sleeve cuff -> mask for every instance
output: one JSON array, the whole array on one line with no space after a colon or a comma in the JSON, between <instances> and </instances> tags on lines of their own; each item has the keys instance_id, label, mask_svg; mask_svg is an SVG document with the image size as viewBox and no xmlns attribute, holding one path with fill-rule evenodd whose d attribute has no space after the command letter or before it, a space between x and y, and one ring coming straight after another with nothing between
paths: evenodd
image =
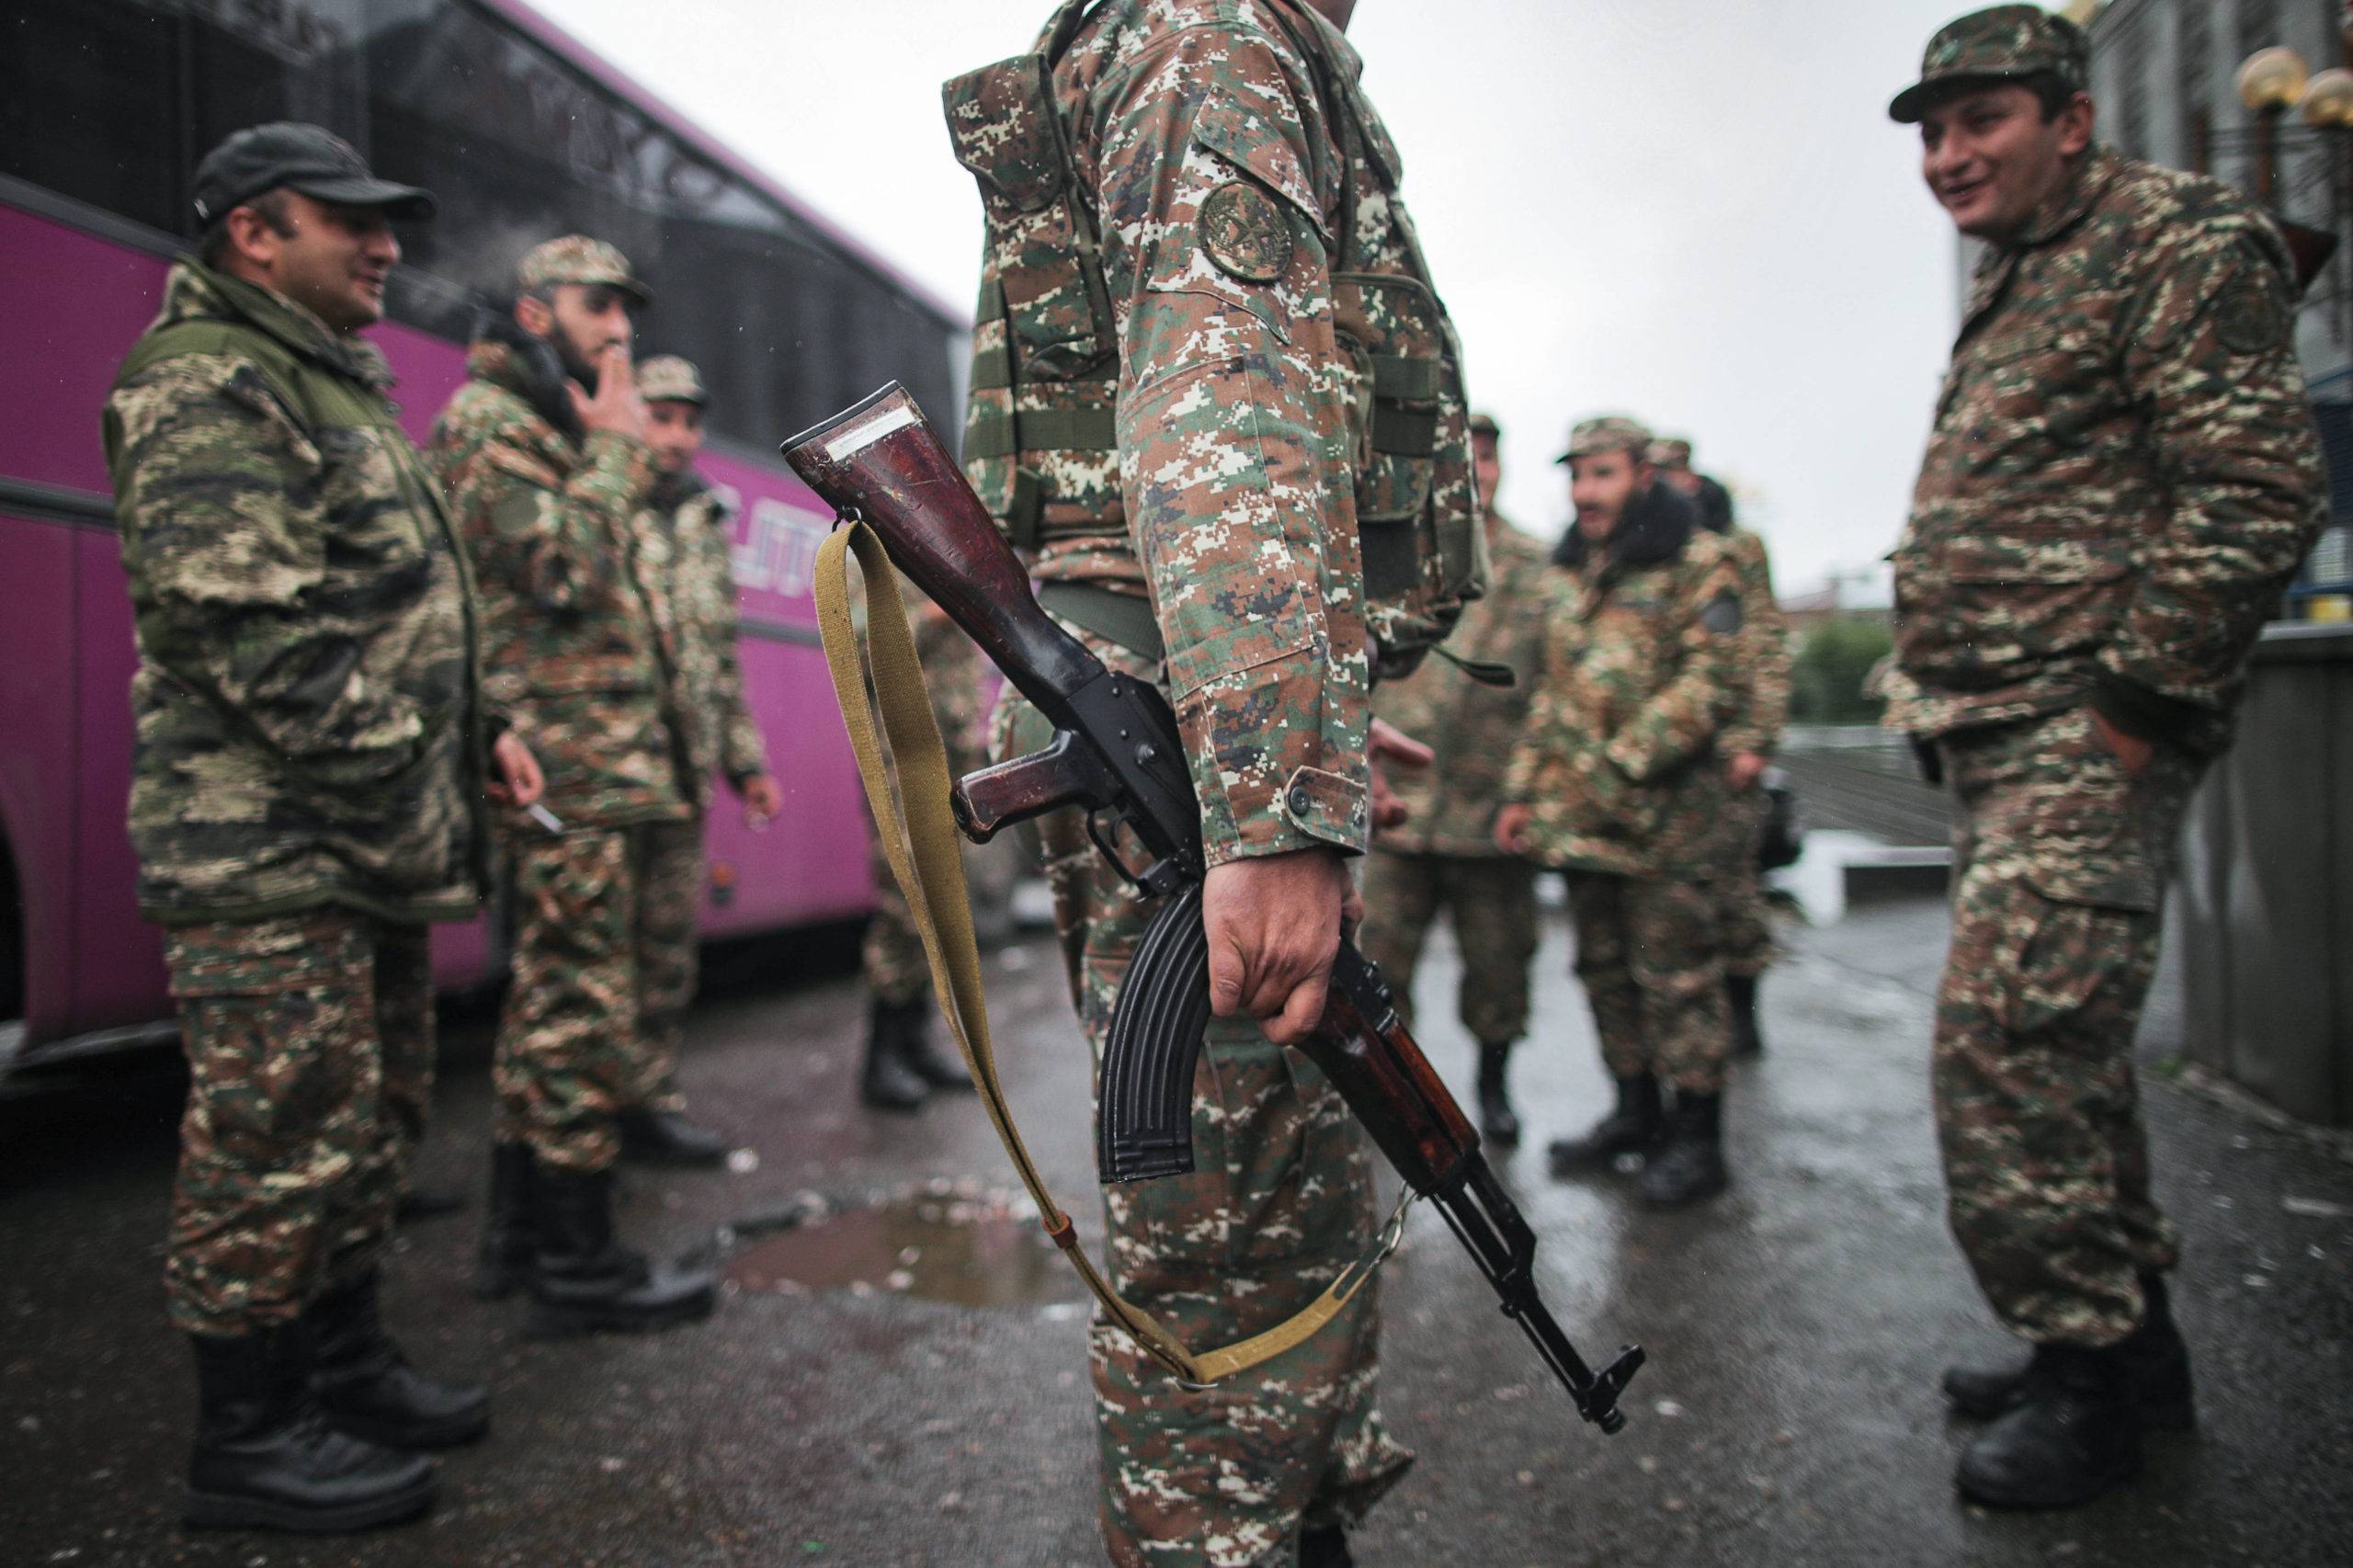
<instances>
[{"instance_id":1,"label":"sleeve cuff","mask_svg":"<svg viewBox=\"0 0 2353 1568\"><path fill-rule=\"evenodd\" d=\"M2194 703L2169 697L2111 671L2102 670L2090 702L2095 710L2123 733L2147 742L2178 744L2204 715L2204 710Z\"/></svg>"}]
</instances>

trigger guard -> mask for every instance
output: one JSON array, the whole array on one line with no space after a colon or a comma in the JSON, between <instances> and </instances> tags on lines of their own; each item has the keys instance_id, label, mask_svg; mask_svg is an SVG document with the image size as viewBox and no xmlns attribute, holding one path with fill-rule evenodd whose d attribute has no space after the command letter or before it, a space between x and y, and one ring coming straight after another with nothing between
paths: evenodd
<instances>
[{"instance_id":1,"label":"trigger guard","mask_svg":"<svg viewBox=\"0 0 2353 1568\"><path fill-rule=\"evenodd\" d=\"M1106 860L1140 896L1151 896L1157 891L1147 882L1147 875L1154 869L1148 866L1144 873L1130 869L1117 848L1116 829L1120 824L1130 820L1126 813L1115 812L1111 807L1097 807L1087 812L1085 823L1088 835ZM1107 815L1111 820L1108 829L1103 824Z\"/></svg>"}]
</instances>

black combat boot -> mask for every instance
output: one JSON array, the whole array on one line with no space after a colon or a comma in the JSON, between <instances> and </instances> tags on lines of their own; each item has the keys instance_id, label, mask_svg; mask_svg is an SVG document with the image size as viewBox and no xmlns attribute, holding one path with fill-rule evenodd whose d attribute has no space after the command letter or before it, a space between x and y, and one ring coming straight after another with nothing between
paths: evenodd
<instances>
[{"instance_id":1,"label":"black combat boot","mask_svg":"<svg viewBox=\"0 0 2353 1568\"><path fill-rule=\"evenodd\" d=\"M529 1284L536 1245L532 1221L531 1187L534 1168L529 1146L521 1142L494 1145L489 1202L479 1250L472 1291L479 1300L498 1301Z\"/></svg>"},{"instance_id":2,"label":"black combat boot","mask_svg":"<svg viewBox=\"0 0 2353 1568\"><path fill-rule=\"evenodd\" d=\"M436 1187L411 1187L401 1194L396 1209L396 1221L404 1225L442 1218L459 1211L465 1206L463 1197L454 1189Z\"/></svg>"},{"instance_id":3,"label":"black combat boot","mask_svg":"<svg viewBox=\"0 0 2353 1568\"><path fill-rule=\"evenodd\" d=\"M977 1087L957 1051L952 1053L937 1043L930 1022L934 1009L929 992L908 1008L899 1039L901 1059L911 1072L930 1088L959 1092L975 1092Z\"/></svg>"},{"instance_id":4,"label":"black combat boot","mask_svg":"<svg viewBox=\"0 0 2353 1568\"><path fill-rule=\"evenodd\" d=\"M1964 1450L1955 1478L1963 1498L1989 1507L2058 1508L2085 1505L2131 1476L2139 1467L2141 1426L2132 1405L2131 1369L2120 1349L2051 1344L2040 1348L2027 1400L1998 1420Z\"/></svg>"},{"instance_id":5,"label":"black combat boot","mask_svg":"<svg viewBox=\"0 0 2353 1568\"><path fill-rule=\"evenodd\" d=\"M600 1331L652 1331L699 1320L709 1316L715 1302L715 1282L710 1271L663 1267L618 1243L612 1227L612 1172L570 1173L535 1164L531 1184L538 1243L530 1280L535 1303L526 1331L538 1337Z\"/></svg>"},{"instance_id":6,"label":"black combat boot","mask_svg":"<svg viewBox=\"0 0 2353 1568\"><path fill-rule=\"evenodd\" d=\"M708 1168L723 1165L729 1151L728 1142L720 1134L691 1120L683 1112L639 1108L623 1111L619 1117L622 1157L637 1163L674 1167Z\"/></svg>"},{"instance_id":7,"label":"black combat boot","mask_svg":"<svg viewBox=\"0 0 2353 1568\"><path fill-rule=\"evenodd\" d=\"M2188 1431L2195 1426L2195 1403L2188 1347L2171 1314L2167 1284L2161 1274L2141 1276L2147 1308L2142 1324L2116 1347L2125 1363L2134 1413L2145 1429ZM1954 1367L1945 1372L1941 1385L1954 1414L1968 1418L1992 1420L2028 1403L2049 1367L2040 1346L2023 1365L2007 1369Z\"/></svg>"},{"instance_id":8,"label":"black combat boot","mask_svg":"<svg viewBox=\"0 0 2353 1568\"><path fill-rule=\"evenodd\" d=\"M1732 1056L1737 1057L1756 1057L1764 1054L1764 1046L1759 1030L1756 1009L1759 976L1726 975L1725 989L1733 1030Z\"/></svg>"},{"instance_id":9,"label":"black combat boot","mask_svg":"<svg viewBox=\"0 0 2353 1568\"><path fill-rule=\"evenodd\" d=\"M910 1004L892 1004L877 997L871 1005L864 1062L860 1079L860 1098L870 1108L896 1112L911 1112L920 1108L930 1085L908 1062L906 1039L910 1034L920 1034L928 1004L927 997Z\"/></svg>"},{"instance_id":10,"label":"black combat boot","mask_svg":"<svg viewBox=\"0 0 2353 1568\"><path fill-rule=\"evenodd\" d=\"M231 1336L190 1335L197 1365L199 1407L183 1517L190 1528L263 1528L324 1534L350 1532L396 1523L422 1514L432 1505L438 1483L435 1467L423 1456L399 1452L335 1428L310 1391L308 1335L300 1324Z\"/></svg>"},{"instance_id":11,"label":"black combat boot","mask_svg":"<svg viewBox=\"0 0 2353 1568\"><path fill-rule=\"evenodd\" d=\"M1643 1199L1654 1207L1678 1207L1720 1194L1730 1185L1721 1145L1721 1096L1677 1090L1664 1145L1646 1161L1641 1186Z\"/></svg>"},{"instance_id":12,"label":"black combat boot","mask_svg":"<svg viewBox=\"0 0 2353 1568\"><path fill-rule=\"evenodd\" d=\"M1660 1086L1655 1075L1648 1073L1616 1079L1617 1101L1615 1109L1580 1139L1555 1141L1547 1147L1553 1175L1561 1176L1608 1165L1622 1154L1645 1153L1654 1145L1663 1132L1665 1122Z\"/></svg>"},{"instance_id":13,"label":"black combat boot","mask_svg":"<svg viewBox=\"0 0 2353 1568\"><path fill-rule=\"evenodd\" d=\"M1481 1042L1477 1088L1482 1138L1504 1148L1517 1145L1520 1135L1520 1123L1509 1100L1506 1073L1513 1042L1506 1040L1499 1042Z\"/></svg>"},{"instance_id":14,"label":"black combat boot","mask_svg":"<svg viewBox=\"0 0 2353 1568\"><path fill-rule=\"evenodd\" d=\"M1354 1568L1354 1560L1348 1547L1345 1528L1336 1525L1309 1527L1302 1532L1299 1559L1300 1568Z\"/></svg>"},{"instance_id":15,"label":"black combat boot","mask_svg":"<svg viewBox=\"0 0 2353 1568\"><path fill-rule=\"evenodd\" d=\"M418 1374L381 1324L378 1275L372 1271L321 1295L304 1313L304 1325L311 1336L310 1387L335 1427L378 1445L403 1449L439 1449L474 1441L488 1430L490 1391L480 1385L443 1383Z\"/></svg>"}]
</instances>

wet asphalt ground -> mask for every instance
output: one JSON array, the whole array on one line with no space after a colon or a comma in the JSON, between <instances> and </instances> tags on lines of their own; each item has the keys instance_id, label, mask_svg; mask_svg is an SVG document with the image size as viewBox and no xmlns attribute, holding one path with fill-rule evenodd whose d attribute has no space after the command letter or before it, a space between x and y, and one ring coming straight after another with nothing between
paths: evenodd
<instances>
[{"instance_id":1,"label":"wet asphalt ground","mask_svg":"<svg viewBox=\"0 0 2353 1568\"><path fill-rule=\"evenodd\" d=\"M158 1272L179 1088L168 1061L119 1062L0 1102L0 1564L1085 1564L1100 1561L1092 1517L1093 1451L1075 1291L1033 1236L977 1103L944 1098L912 1119L864 1113L852 1094L861 1002L848 978L781 983L812 968L807 946L735 950L695 1018L685 1078L699 1109L748 1150L723 1174L630 1173L625 1231L665 1250L722 1254L733 1283L714 1322L657 1337L527 1342L518 1306L477 1304L463 1287L480 1206L404 1234L389 1267L388 1317L423 1366L496 1385L493 1435L447 1460L439 1509L416 1526L349 1540L181 1534L176 1521L193 1382L185 1350L163 1323ZM1546 1177L1541 1147L1594 1117L1606 1089L1557 921L1540 959L1539 1029L1515 1067L1530 1135L1505 1170L1542 1237L1541 1284L1559 1318L1593 1358L1634 1336L1651 1352L1618 1438L1581 1426L1432 1214L1419 1210L1387 1278L1384 1409L1421 1462L1355 1540L1361 1564L1626 1565L2316 1565L2353 1562L2353 1168L2330 1148L2153 1072L2147 1095L2160 1186L2188 1243L2178 1308L2200 1359L2201 1431L2156 1442L2139 1484L2080 1513L2001 1517L1958 1505L1949 1477L1966 1428L1947 1419L1934 1385L1950 1358L2007 1356L1944 1232L1923 1063L1944 912L1929 901L1877 906L1836 928L1791 931L1792 957L1765 985L1768 1056L1740 1070L1728 1111L1735 1190L1691 1213L1646 1213L1626 1176L1565 1186ZM989 960L1000 1048L1033 1149L1093 1235L1084 1057L1047 942L1031 938ZM423 1163L426 1181L478 1187L488 1117L484 1019L453 1020L441 1110ZM1452 954L1442 945L1421 976L1426 1044L1461 1093L1469 1089L1469 1040L1451 1019Z\"/></svg>"}]
</instances>

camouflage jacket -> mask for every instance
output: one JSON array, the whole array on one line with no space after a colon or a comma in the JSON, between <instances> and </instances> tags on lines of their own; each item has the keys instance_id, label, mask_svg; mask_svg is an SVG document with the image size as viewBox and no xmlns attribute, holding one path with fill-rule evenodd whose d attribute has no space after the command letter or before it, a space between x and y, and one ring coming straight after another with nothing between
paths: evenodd
<instances>
[{"instance_id":1,"label":"camouflage jacket","mask_svg":"<svg viewBox=\"0 0 2353 1568\"><path fill-rule=\"evenodd\" d=\"M1488 595L1468 606L1444 650L1466 661L1507 665L1518 678L1514 687L1499 688L1476 682L1448 658L1431 658L1409 676L1375 688L1375 713L1437 753L1426 768L1388 770L1388 781L1410 814L1404 823L1377 834L1377 847L1402 853L1481 858L1500 856L1492 835L1506 768L1523 724L1543 651L1546 613L1554 601L1545 583L1549 572L1544 546L1496 517L1488 531L1491 571Z\"/></svg>"},{"instance_id":2,"label":"camouflage jacket","mask_svg":"<svg viewBox=\"0 0 2353 1568\"><path fill-rule=\"evenodd\" d=\"M570 826L609 826L691 815L679 742L665 716L665 686L651 608L630 566L635 516L650 494L654 472L643 442L606 432L579 433L552 351L501 324L469 351L469 378L438 418L425 454L443 485L472 564L482 601L487 690L505 707L546 772L546 807Z\"/></svg>"},{"instance_id":3,"label":"camouflage jacket","mask_svg":"<svg viewBox=\"0 0 2353 1568\"><path fill-rule=\"evenodd\" d=\"M2124 731L2203 754L2224 746L2245 654L2321 523L2325 490L2316 435L2294 352L2291 264L2277 230L2242 198L2217 181L2122 159L2097 149L2018 244L1989 250L1977 272L1896 562L1896 663L1888 722L1927 735L2053 711L2091 700Z\"/></svg>"},{"instance_id":4,"label":"camouflage jacket","mask_svg":"<svg viewBox=\"0 0 2353 1568\"><path fill-rule=\"evenodd\" d=\"M1722 728L1740 705L1740 574L1722 539L1698 528L1695 505L1662 483L1640 494L1601 551L1591 550L1574 528L1564 541L1562 572L1552 576L1544 654L1520 742L1509 759L1504 799L1531 806L1530 858L1547 866L1654 880L1708 875L1730 858L1732 823L1719 747Z\"/></svg>"},{"instance_id":5,"label":"camouflage jacket","mask_svg":"<svg viewBox=\"0 0 2353 1568\"><path fill-rule=\"evenodd\" d=\"M639 587L654 619L658 655L666 679L666 707L684 756L682 775L697 812L709 811L714 772L736 785L768 769L763 738L745 699L739 654L740 628L733 574L730 506L699 475L690 473L659 480L633 520L631 548Z\"/></svg>"},{"instance_id":6,"label":"camouflage jacket","mask_svg":"<svg viewBox=\"0 0 2353 1568\"><path fill-rule=\"evenodd\" d=\"M1088 15L1048 85L1075 166L1079 202L1098 231L1108 300L1092 301L1074 264L1073 237L989 257L992 282L1061 301L1061 316L1031 307L1024 327L1049 340L1009 342L1004 311L983 308L976 341L973 418L997 414L1009 354L1111 365L1110 447L1062 454L1050 468L1039 578L1103 583L1150 594L1165 647L1165 681L1188 744L1209 862L1324 846L1360 850L1368 834L1366 562L1359 542L1358 465L1370 463L1371 510L1427 498L1473 522L1464 408L1445 348L1451 341L1400 199L1396 152L1358 85L1361 62L1337 32L1295 0L1109 0ZM1425 456L1397 459L1359 417L1358 358L1339 335L1344 312L1360 331L1398 342L1394 371L1429 403L1392 423L1415 426ZM1364 156L1346 161L1315 85L1324 62L1367 131ZM986 106L949 85L950 123L969 163ZM1089 410L1021 415L1023 432ZM1354 215L1354 244L1338 243L1345 214Z\"/></svg>"},{"instance_id":7,"label":"camouflage jacket","mask_svg":"<svg viewBox=\"0 0 2353 1568\"><path fill-rule=\"evenodd\" d=\"M1792 655L1787 621L1773 591L1768 556L1762 540L1752 532L1735 528L1718 534L1739 574L1742 619L1735 662L1742 692L1741 704L1716 741L1719 753L1727 757L1743 752L1770 756L1778 748L1787 722L1790 697Z\"/></svg>"},{"instance_id":8,"label":"camouflage jacket","mask_svg":"<svg viewBox=\"0 0 2353 1568\"><path fill-rule=\"evenodd\" d=\"M161 923L260 918L338 903L404 922L471 916L484 881L487 833L480 790L487 761L468 570L438 491L395 420L389 370L372 344L336 335L291 301L183 258L171 270L160 315L132 350L105 407L105 435L140 656L131 692L137 735L129 827L140 861L142 911Z\"/></svg>"}]
</instances>

